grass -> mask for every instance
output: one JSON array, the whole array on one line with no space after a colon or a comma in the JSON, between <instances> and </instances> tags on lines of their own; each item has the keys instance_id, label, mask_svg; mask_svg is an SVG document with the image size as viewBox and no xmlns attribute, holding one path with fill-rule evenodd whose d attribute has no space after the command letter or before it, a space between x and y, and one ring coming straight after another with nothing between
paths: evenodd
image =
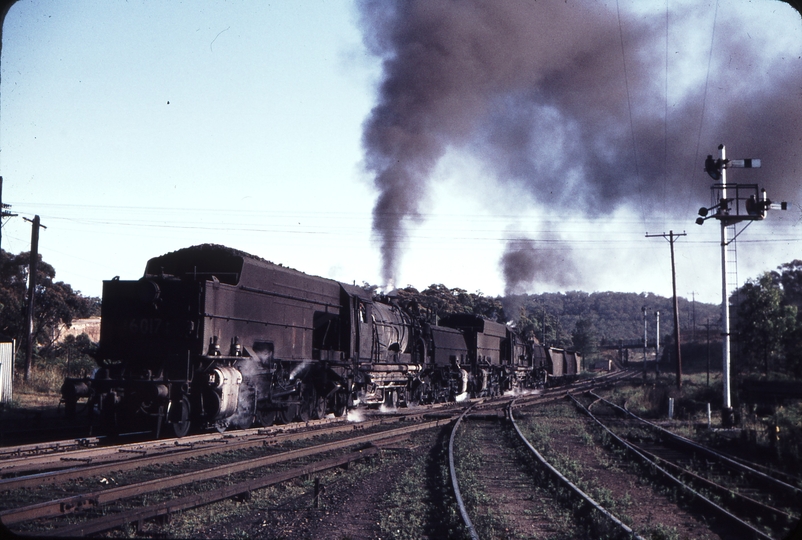
<instances>
[{"instance_id":1,"label":"grass","mask_svg":"<svg viewBox=\"0 0 802 540\"><path fill-rule=\"evenodd\" d=\"M494 463L489 463L485 460L479 447L479 442L476 437L477 430L466 424L462 424L455 440L455 466L461 494L476 531L481 538L499 538L498 531L503 531L508 528L503 520L493 513L493 504L488 495L485 487L480 480L479 473L481 469L493 467Z\"/></svg>"},{"instance_id":2,"label":"grass","mask_svg":"<svg viewBox=\"0 0 802 540\"><path fill-rule=\"evenodd\" d=\"M604 449L602 443L605 436L595 430L588 429L588 425L584 418L578 416L573 406L567 403L558 403L531 413L521 424L522 430L533 446L537 448L548 462L592 498L615 515L625 523L631 525L633 521L627 514L634 502L629 493L622 497L617 497L606 487L597 483L594 477L587 477L587 471L583 465L574 458L576 448L557 444L549 433L558 431L576 438L585 446L591 450L601 466L615 470L619 468ZM580 519L589 536L614 538L620 535L619 531L611 527L607 520L593 511ZM548 478L548 482L561 499L572 502L576 512L582 514L582 505L567 489Z\"/></svg>"},{"instance_id":3,"label":"grass","mask_svg":"<svg viewBox=\"0 0 802 540\"><path fill-rule=\"evenodd\" d=\"M17 360L13 383L12 395L21 394L60 395L62 385L66 377L81 377L90 375L97 366L94 361L87 357L69 360L61 358L51 359L46 361L35 357L28 382L24 378L24 361Z\"/></svg>"},{"instance_id":4,"label":"grass","mask_svg":"<svg viewBox=\"0 0 802 540\"><path fill-rule=\"evenodd\" d=\"M735 430L724 430L721 417L722 387L720 373L711 373L711 383L707 386L707 374L701 373L684 374L682 390L675 387L675 374L665 373L656 379L652 373L647 384L618 386L609 393L609 398L620 405L625 404L628 409L639 416L659 422L662 426L683 436L728 453L733 453L748 460L755 461L797 476L802 475L802 403L791 400L774 408L773 413L760 415L762 411L744 406L736 406L736 415L739 420ZM668 398L674 398L675 406L674 420L668 421ZM712 410L710 429L708 430L707 404Z\"/></svg>"},{"instance_id":5,"label":"grass","mask_svg":"<svg viewBox=\"0 0 802 540\"><path fill-rule=\"evenodd\" d=\"M467 533L461 523L450 487L447 468L444 464L447 457L448 427L436 433L429 435L421 434L425 443L418 448L429 447L428 453L414 450L402 458L408 460L408 467L398 478L391 490L385 495L383 503L384 511L379 522L383 538L401 540L425 538L464 538Z\"/></svg>"}]
</instances>

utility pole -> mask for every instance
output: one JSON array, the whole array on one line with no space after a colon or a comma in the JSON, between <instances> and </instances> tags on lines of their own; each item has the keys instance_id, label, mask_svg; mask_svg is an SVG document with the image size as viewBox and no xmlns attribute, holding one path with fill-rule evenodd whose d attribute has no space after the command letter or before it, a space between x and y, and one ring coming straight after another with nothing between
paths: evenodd
<instances>
[{"instance_id":1,"label":"utility pole","mask_svg":"<svg viewBox=\"0 0 802 540\"><path fill-rule=\"evenodd\" d=\"M2 233L2 218L11 217L18 216L6 210L12 207L10 205L2 203L2 197L3 179L0 175L0 247L1 249ZM2 251L0 248L0 252Z\"/></svg>"},{"instance_id":2,"label":"utility pole","mask_svg":"<svg viewBox=\"0 0 802 540\"><path fill-rule=\"evenodd\" d=\"M646 306L642 307L644 326L644 332L643 355L643 377L645 382L647 376L646 361L646 352L648 344L647 337L647 312L648 310Z\"/></svg>"},{"instance_id":3,"label":"utility pole","mask_svg":"<svg viewBox=\"0 0 802 540\"><path fill-rule=\"evenodd\" d=\"M677 388L681 389L682 385L681 347L680 342L679 314L676 281L675 259L674 252L674 240L682 236L686 236L686 232L674 234L672 229L669 234L652 235L646 234L646 238L653 237L662 237L667 239L670 243L672 278L674 322L674 338L676 346L676 357L677 361L676 378Z\"/></svg>"},{"instance_id":4,"label":"utility pole","mask_svg":"<svg viewBox=\"0 0 802 540\"><path fill-rule=\"evenodd\" d=\"M712 155L708 155L703 168L714 181L721 181L711 187L717 203L711 207L701 207L696 223L702 226L707 219L714 218L720 221L721 233L722 304L721 311L722 358L722 383L723 388L722 419L725 426L731 425L733 417L730 382L730 334L728 266L727 248L750 223L744 226L740 232L735 233L735 227L738 223L765 219L768 210L773 209L787 210L787 202L775 204L768 199L765 188L758 193L758 184L727 184L727 168L760 168L761 159L727 159L725 145L721 144L718 148L721 156L715 160ZM730 238L730 226L734 231Z\"/></svg>"},{"instance_id":5,"label":"utility pole","mask_svg":"<svg viewBox=\"0 0 802 540\"><path fill-rule=\"evenodd\" d=\"M656 316L656 333L655 362L655 370L656 376L659 376L660 370L659 371L660 351L660 314L659 310L655 312Z\"/></svg>"},{"instance_id":6,"label":"utility pole","mask_svg":"<svg viewBox=\"0 0 802 540\"><path fill-rule=\"evenodd\" d=\"M47 228L40 223L40 218L37 214L33 220L23 219L32 223L31 249L30 253L29 270L29 284L28 295L27 318L27 336L26 359L24 378L26 382L30 380L32 365L32 355L34 343L34 315L35 295L38 260L39 227Z\"/></svg>"},{"instance_id":7,"label":"utility pole","mask_svg":"<svg viewBox=\"0 0 802 540\"><path fill-rule=\"evenodd\" d=\"M704 325L706 329L707 333L707 385L709 388L710 382L710 329L712 325L708 319Z\"/></svg>"},{"instance_id":8,"label":"utility pole","mask_svg":"<svg viewBox=\"0 0 802 540\"><path fill-rule=\"evenodd\" d=\"M543 343L544 347L547 346L546 335L546 312L544 308L544 310L542 320L542 331Z\"/></svg>"}]
</instances>

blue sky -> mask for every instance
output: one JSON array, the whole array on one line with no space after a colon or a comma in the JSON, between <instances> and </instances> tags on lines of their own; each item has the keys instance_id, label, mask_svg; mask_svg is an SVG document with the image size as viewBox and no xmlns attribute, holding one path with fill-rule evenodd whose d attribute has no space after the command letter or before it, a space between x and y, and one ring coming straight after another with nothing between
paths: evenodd
<instances>
[{"instance_id":1,"label":"blue sky","mask_svg":"<svg viewBox=\"0 0 802 540\"><path fill-rule=\"evenodd\" d=\"M21 216L41 215L40 253L57 271L57 277L86 294L99 296L104 278L138 279L148 258L202 242L228 245L305 272L348 282L382 284L378 246L371 229L371 210L378 194L363 166L362 128L377 100L383 65L363 45L357 6L347 1L261 2L65 2L19 0L5 19L0 75L0 173L4 177L3 199ZM434 282L496 296L504 291L499 262L506 238L520 234L554 234L584 251L583 265L591 270L569 285L533 284L528 292L571 289L671 293L668 242L645 238L645 233L689 232L677 245L679 294L716 303L721 298L717 223L695 226L695 210L709 201L692 201L686 220L620 209L601 221L573 215L570 208L550 208L531 203L496 182L479 157L466 148L453 148L437 163L430 188L422 197L421 218L409 228L396 284L424 288ZM756 223L745 232L739 245L739 273L742 280L801 256L799 196L785 215L769 215L774 224ZM782 3L766 2L721 2L719 16L748 21L749 39L761 40L768 55L802 56L802 21ZM714 2L705 2L710 19L671 37L696 52L678 51L670 59L673 91L705 75ZM30 224L18 217L7 220L2 228L2 248L13 253L29 250ZM758 171L742 172L730 181L757 182L771 190L771 181ZM666 4L621 2L634 18ZM726 65L727 51L716 51L717 65ZM700 164L688 166L708 185ZM722 84L721 73L715 72L711 93Z\"/></svg>"}]
</instances>

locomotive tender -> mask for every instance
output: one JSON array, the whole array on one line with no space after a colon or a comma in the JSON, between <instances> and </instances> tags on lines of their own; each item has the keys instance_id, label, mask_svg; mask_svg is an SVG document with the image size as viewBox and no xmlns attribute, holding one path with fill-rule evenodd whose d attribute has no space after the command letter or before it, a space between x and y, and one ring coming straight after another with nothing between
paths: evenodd
<instances>
[{"instance_id":1,"label":"locomotive tender","mask_svg":"<svg viewBox=\"0 0 802 540\"><path fill-rule=\"evenodd\" d=\"M452 314L434 325L413 302L402 303L386 297L376 300L362 288L306 274L227 247L207 244L183 249L149 260L143 277L137 281L104 280L99 350L94 354L99 367L91 378L66 378L61 394L68 415L75 414L79 400L86 397L89 414L99 413L102 427L107 433L136 429L155 429L157 437L168 425L176 436L186 435L190 429L244 427L319 418L331 413L339 417L358 404L413 405L497 394L517 388L542 386L549 378L578 374L581 362L577 354L525 342L510 327L468 313Z\"/></svg>"}]
</instances>

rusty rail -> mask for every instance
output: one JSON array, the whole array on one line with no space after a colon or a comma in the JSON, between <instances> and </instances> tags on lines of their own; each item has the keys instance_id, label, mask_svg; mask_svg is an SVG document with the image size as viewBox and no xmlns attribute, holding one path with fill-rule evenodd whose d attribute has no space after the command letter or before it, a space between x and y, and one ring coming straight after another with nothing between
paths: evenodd
<instances>
[{"instance_id":1,"label":"rusty rail","mask_svg":"<svg viewBox=\"0 0 802 540\"><path fill-rule=\"evenodd\" d=\"M63 515L84 508L103 505L120 500L193 483L222 477L256 468L290 460L364 444L369 444L400 435L438 427L451 422L453 418L437 420L421 424L399 428L376 434L363 435L340 441L326 443L310 447L252 459L193 472L156 479L136 484L118 487L7 510L0 512L0 519L6 526L26 521Z\"/></svg>"},{"instance_id":2,"label":"rusty rail","mask_svg":"<svg viewBox=\"0 0 802 540\"><path fill-rule=\"evenodd\" d=\"M208 492L167 501L140 509L105 516L87 522L61 527L38 533L43 536L70 537L80 537L101 532L133 522L140 523L145 520L206 505L270 486L296 478L340 466L378 454L381 450L375 446L347 455L329 459L313 464L253 479Z\"/></svg>"},{"instance_id":3,"label":"rusty rail","mask_svg":"<svg viewBox=\"0 0 802 540\"><path fill-rule=\"evenodd\" d=\"M584 412L592 419L621 446L653 469L657 471L669 482L692 496L695 501L700 501L711 510L742 529L749 535L762 540L772 540L771 536L768 535L744 521L686 484L659 465L651 460L632 445L614 433L595 416L590 410L569 394L569 398Z\"/></svg>"},{"instance_id":4,"label":"rusty rail","mask_svg":"<svg viewBox=\"0 0 802 540\"><path fill-rule=\"evenodd\" d=\"M598 511L626 534L638 540L646 540L638 535L628 526L593 499L550 464L532 445L520 430L514 418L512 407L509 407L509 418L516 432L521 440L540 463L555 477L589 505Z\"/></svg>"},{"instance_id":5,"label":"rusty rail","mask_svg":"<svg viewBox=\"0 0 802 540\"><path fill-rule=\"evenodd\" d=\"M448 453L449 467L449 471L451 479L452 487L457 503L460 514L464 523L468 530L472 540L478 540L479 538L466 509L461 493L456 473L454 455L454 444L455 436L463 419L472 407L467 409L460 415L452 429L449 441Z\"/></svg>"}]
</instances>

